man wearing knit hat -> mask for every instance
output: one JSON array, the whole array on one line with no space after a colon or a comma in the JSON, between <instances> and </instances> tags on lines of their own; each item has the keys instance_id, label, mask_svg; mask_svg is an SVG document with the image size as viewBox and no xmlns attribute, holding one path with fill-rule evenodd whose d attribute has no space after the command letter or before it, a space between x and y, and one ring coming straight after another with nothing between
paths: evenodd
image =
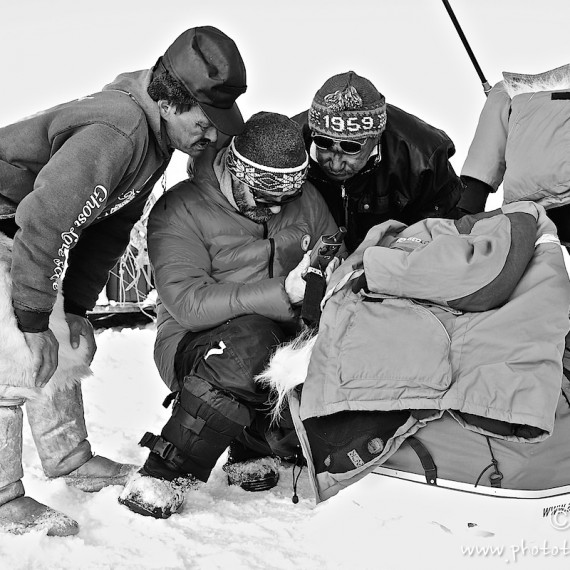
<instances>
[{"instance_id":1,"label":"man wearing knit hat","mask_svg":"<svg viewBox=\"0 0 570 570\"><path fill-rule=\"evenodd\" d=\"M308 158L299 126L289 118L275 113L258 113L248 120L243 131L205 167L200 168L192 181L184 181L163 195L154 206L148 224L148 248L159 298L155 361L162 378L171 391L172 416L159 435L145 434L140 443L151 450L143 467L126 486L118 500L136 513L165 519L181 507L186 491L206 481L219 458L230 445L229 459L224 468L230 482L250 491L268 490L278 482L278 460L275 456L294 456L299 443L291 426L270 427L267 390L254 382L254 377L262 371L273 348L298 332L300 307L306 286L301 274L308 268L308 253L320 236L338 230L321 196L310 183L305 182Z\"/></svg>"},{"instance_id":2,"label":"man wearing knit hat","mask_svg":"<svg viewBox=\"0 0 570 570\"><path fill-rule=\"evenodd\" d=\"M462 186L449 161L455 150L453 143L444 132L386 102L384 97L369 80L350 71L329 78L316 93L310 109L293 118L302 126L310 161L308 178L323 196L337 224L347 226L348 232L345 241L349 250L355 250L371 227L388 219L395 219L409 225L427 217L457 217L455 207L461 195Z\"/></svg>"},{"instance_id":3,"label":"man wearing knit hat","mask_svg":"<svg viewBox=\"0 0 570 570\"><path fill-rule=\"evenodd\" d=\"M58 106L0 129L0 231L14 240L11 269L12 301L18 325L34 358L36 387L43 388L57 368L59 344L50 328L50 317L61 280L71 347L87 344L90 359L96 350L92 327L84 316L94 306L112 268L128 244L131 229L140 216L151 191L164 172L175 149L196 157L215 141L219 130L230 135L240 132L244 123L234 100L246 90L245 66L234 42L220 30L209 26L186 29L168 48L152 69L122 74L101 91ZM57 390L52 398L43 395L26 403L27 415L46 476L64 477L67 483L93 492L108 484L123 484L134 468L92 454L85 427L80 387ZM23 397L13 398L14 387L7 378L0 378L0 530L19 533L37 529L47 530L48 534L67 535L78 532L77 522L25 496L22 483L21 442Z\"/></svg>"}]
</instances>

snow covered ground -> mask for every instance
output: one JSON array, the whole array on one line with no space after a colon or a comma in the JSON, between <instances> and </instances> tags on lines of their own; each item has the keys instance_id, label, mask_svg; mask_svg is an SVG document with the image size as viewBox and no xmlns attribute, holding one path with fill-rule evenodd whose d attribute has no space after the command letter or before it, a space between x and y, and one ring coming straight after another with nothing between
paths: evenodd
<instances>
[{"instance_id":1,"label":"snow covered ground","mask_svg":"<svg viewBox=\"0 0 570 570\"><path fill-rule=\"evenodd\" d=\"M568 568L570 557L570 515L553 520L543 516L541 501L483 497L371 475L318 507L314 505L305 468L298 484L299 504L292 504L292 468L284 468L278 487L266 493L250 493L228 486L219 462L210 481L200 490L191 493L181 513L160 521L136 515L117 503L120 487L110 487L94 495L67 488L62 481L48 481L43 474L29 432L25 432L25 484L28 494L72 516L81 524L78 537L52 538L39 534L0 537L0 569L233 569L327 570L332 569L397 569L504 568L506 563L517 568ZM127 462L142 463L146 453L136 445L145 430L159 432L169 413L160 405L167 391L158 376L152 360L154 324L144 328L100 331L97 336L99 349L93 364L95 376L84 383L88 427L94 452ZM554 505L570 502L568 497L549 500Z\"/></svg>"}]
</instances>

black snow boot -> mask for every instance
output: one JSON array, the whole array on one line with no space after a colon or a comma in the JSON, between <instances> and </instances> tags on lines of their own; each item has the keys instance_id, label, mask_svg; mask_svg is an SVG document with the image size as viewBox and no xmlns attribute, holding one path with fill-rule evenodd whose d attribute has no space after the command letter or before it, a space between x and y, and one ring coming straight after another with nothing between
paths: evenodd
<instances>
[{"instance_id":1,"label":"black snow boot","mask_svg":"<svg viewBox=\"0 0 570 570\"><path fill-rule=\"evenodd\" d=\"M188 490L200 488L201 482L191 475L182 473L173 466L154 453L150 453L148 458L143 467L128 481L119 497L118 502L138 514L164 520L179 511L183 504Z\"/></svg>"},{"instance_id":2,"label":"black snow boot","mask_svg":"<svg viewBox=\"0 0 570 570\"><path fill-rule=\"evenodd\" d=\"M141 469L131 479L126 485L118 498L118 502L138 514L164 520L179 511L185 500L186 491L198 488L200 482L191 476L181 477L171 480L150 476Z\"/></svg>"},{"instance_id":3,"label":"black snow boot","mask_svg":"<svg viewBox=\"0 0 570 570\"><path fill-rule=\"evenodd\" d=\"M228 459L223 468L228 477L228 481L230 485L239 485L242 489L253 492L269 490L277 485L279 478L279 471L280 461L278 457L267 455L263 455L253 450L249 449L237 441L232 441L229 447L229 452Z\"/></svg>"}]
</instances>

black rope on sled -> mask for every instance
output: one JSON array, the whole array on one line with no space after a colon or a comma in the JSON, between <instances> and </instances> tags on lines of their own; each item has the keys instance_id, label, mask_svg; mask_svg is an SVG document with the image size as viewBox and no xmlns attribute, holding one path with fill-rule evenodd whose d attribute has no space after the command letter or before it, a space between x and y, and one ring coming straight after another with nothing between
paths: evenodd
<instances>
[{"instance_id":1,"label":"black rope on sled","mask_svg":"<svg viewBox=\"0 0 570 570\"><path fill-rule=\"evenodd\" d=\"M297 486L304 464L304 460L303 456L301 452L297 452L295 459L295 464L294 462L292 470L293 480L293 493L292 500L293 504L297 504L299 502L299 498L297 494ZM299 467L299 471L297 475L295 475L295 471L297 467Z\"/></svg>"},{"instance_id":2,"label":"black rope on sled","mask_svg":"<svg viewBox=\"0 0 570 570\"><path fill-rule=\"evenodd\" d=\"M493 467L495 471L489 477L491 483L491 487L501 487L501 481L503 478L503 474L499 471L498 466L498 462L494 456L490 442L490 438L486 435L485 437L487 441L492 461L479 475L474 486L477 487L481 478L487 470Z\"/></svg>"}]
</instances>

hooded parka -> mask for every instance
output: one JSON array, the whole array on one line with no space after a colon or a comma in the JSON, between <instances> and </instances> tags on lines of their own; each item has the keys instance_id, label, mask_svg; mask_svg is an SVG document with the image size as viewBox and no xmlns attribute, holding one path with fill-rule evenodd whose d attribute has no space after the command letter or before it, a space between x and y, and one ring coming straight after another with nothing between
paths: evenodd
<instances>
[{"instance_id":1,"label":"hooded parka","mask_svg":"<svg viewBox=\"0 0 570 570\"><path fill-rule=\"evenodd\" d=\"M57 106L0 129L0 219L14 218L19 228L14 240L11 274L13 283L13 304L22 330L33 331L45 330L56 296L58 281L63 272L65 257L69 253L68 267L63 282L66 299L66 310L81 314L93 307L111 269L127 246L132 226L140 218L147 198L168 164L172 152L162 130L158 107L146 92L152 76L151 70L123 74L101 91Z\"/></svg>"}]
</instances>

